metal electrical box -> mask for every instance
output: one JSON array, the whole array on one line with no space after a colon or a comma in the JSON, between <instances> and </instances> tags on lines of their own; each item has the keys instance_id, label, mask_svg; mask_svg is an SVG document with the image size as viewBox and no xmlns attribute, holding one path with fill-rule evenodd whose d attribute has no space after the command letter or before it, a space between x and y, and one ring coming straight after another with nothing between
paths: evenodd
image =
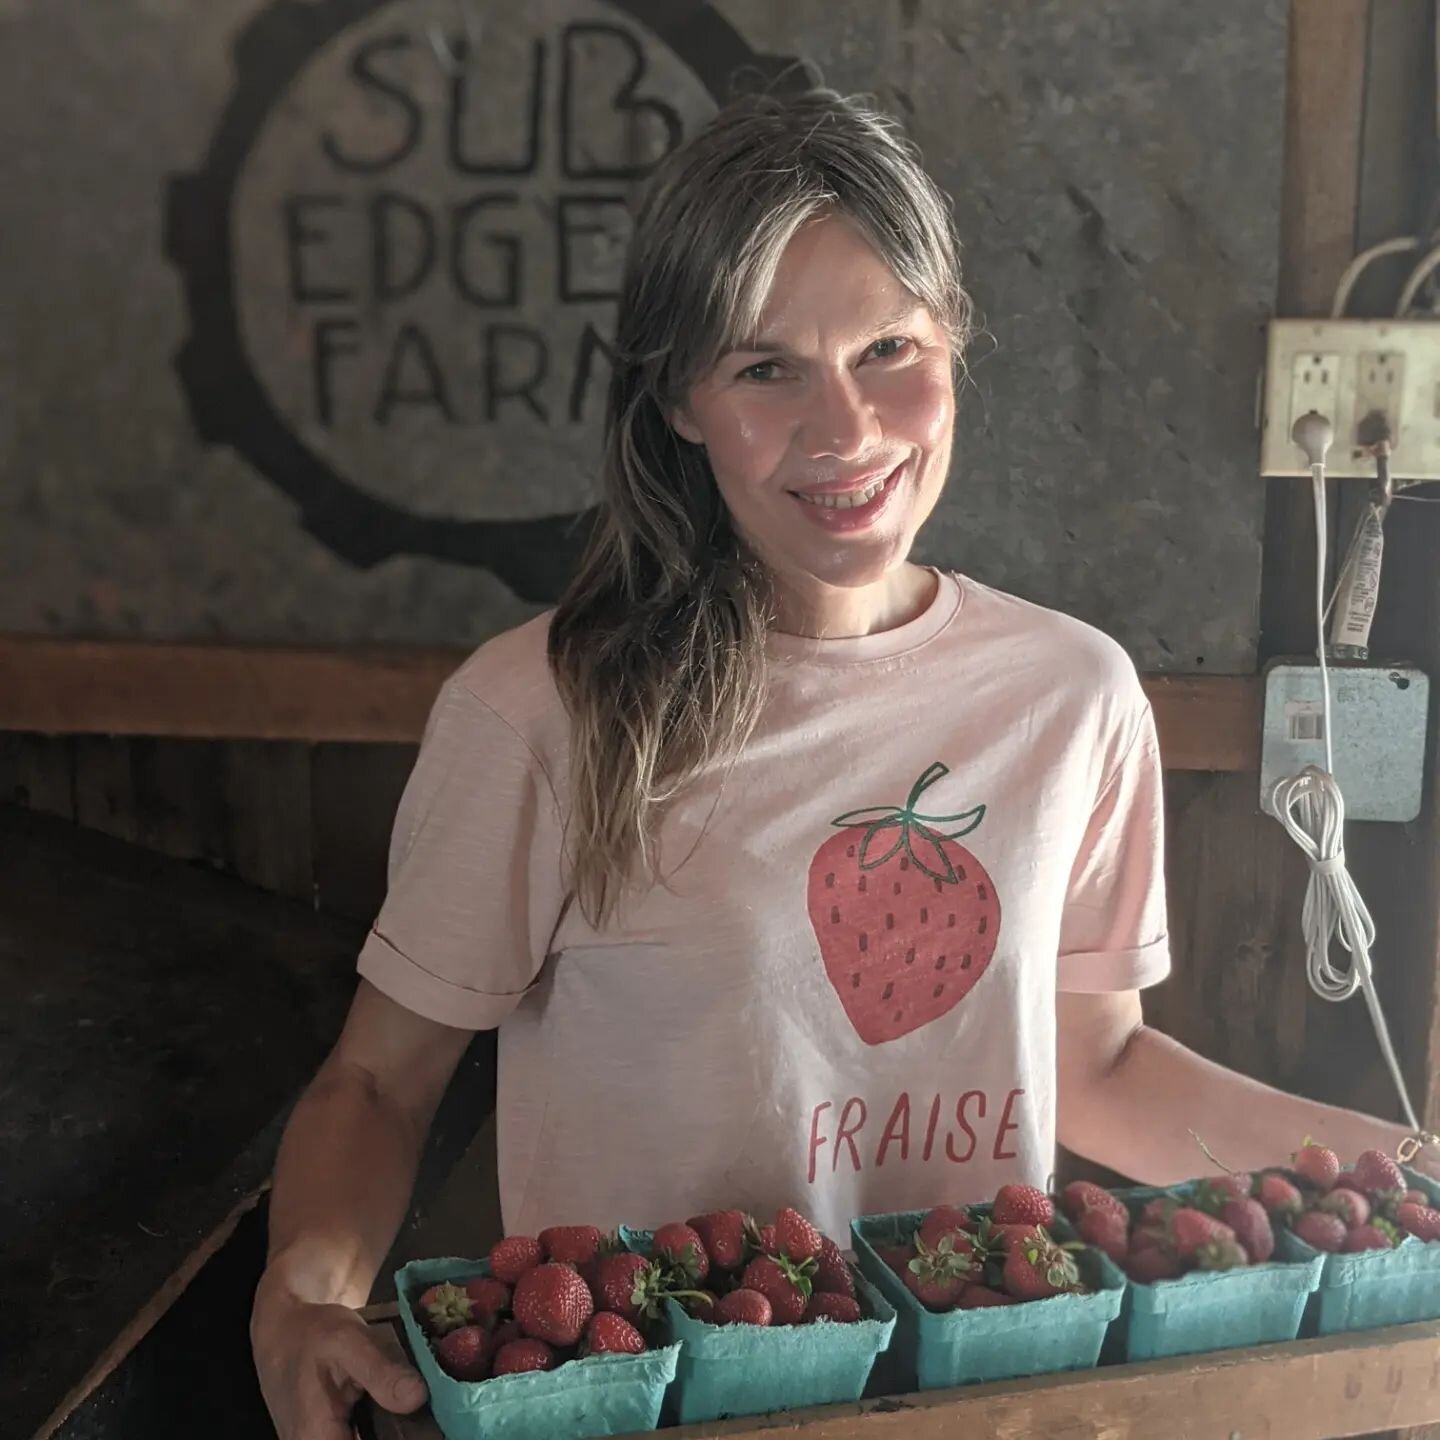
<instances>
[{"instance_id":1,"label":"metal electrical box","mask_svg":"<svg viewBox=\"0 0 1440 1440\"><path fill-rule=\"evenodd\" d=\"M1337 662L1329 664L1333 725L1334 774L1343 795L1347 819L1403 822L1415 819L1421 811L1429 704L1429 677L1414 666ZM1260 788L1262 810L1274 814L1269 798L1276 781L1298 775L1307 765L1326 767L1322 675L1317 661L1274 661L1266 670Z\"/></svg>"}]
</instances>

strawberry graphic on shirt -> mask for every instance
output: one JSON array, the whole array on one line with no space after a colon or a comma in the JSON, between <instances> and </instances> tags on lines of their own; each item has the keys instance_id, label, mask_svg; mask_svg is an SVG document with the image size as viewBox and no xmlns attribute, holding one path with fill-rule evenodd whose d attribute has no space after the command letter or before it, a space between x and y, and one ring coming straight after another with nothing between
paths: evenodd
<instances>
[{"instance_id":1,"label":"strawberry graphic on shirt","mask_svg":"<svg viewBox=\"0 0 1440 1440\"><path fill-rule=\"evenodd\" d=\"M839 830L819 847L808 872L808 910L829 980L858 1036L871 1046L896 1039L941 1018L968 994L992 961L1002 915L994 886L983 866L956 841L974 831L985 817L985 805L954 815L925 815L916 810L925 791L950 772L938 761L921 773L903 806L871 807L848 812L830 822Z\"/></svg>"}]
</instances>

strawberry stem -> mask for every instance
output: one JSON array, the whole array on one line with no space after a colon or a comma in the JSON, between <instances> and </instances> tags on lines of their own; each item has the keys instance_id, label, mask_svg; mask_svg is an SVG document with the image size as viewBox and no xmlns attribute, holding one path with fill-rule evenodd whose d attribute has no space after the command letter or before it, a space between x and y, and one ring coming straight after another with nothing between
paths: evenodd
<instances>
[{"instance_id":1,"label":"strawberry stem","mask_svg":"<svg viewBox=\"0 0 1440 1440\"><path fill-rule=\"evenodd\" d=\"M830 822L838 828L864 827L865 833L859 848L859 865L862 870L873 870L885 864L903 849L909 858L923 873L943 883L957 883L958 877L944 847L944 841L962 838L979 826L987 810L984 805L949 815L922 815L915 808L925 790L950 772L942 762L936 761L925 769L912 787L904 806L869 806L846 812ZM871 854L876 839L883 831L897 830L894 840L878 857Z\"/></svg>"}]
</instances>

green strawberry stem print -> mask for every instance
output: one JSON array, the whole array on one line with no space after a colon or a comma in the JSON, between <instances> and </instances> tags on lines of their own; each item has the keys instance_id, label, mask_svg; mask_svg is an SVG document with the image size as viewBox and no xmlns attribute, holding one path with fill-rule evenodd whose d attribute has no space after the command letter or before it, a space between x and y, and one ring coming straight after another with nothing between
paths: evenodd
<instances>
[{"instance_id":1,"label":"green strawberry stem print","mask_svg":"<svg viewBox=\"0 0 1440 1440\"><path fill-rule=\"evenodd\" d=\"M994 956L1000 923L1000 905L992 881L975 856L956 842L979 828L987 810L984 804L951 814L922 814L918 808L926 792L951 772L937 760L918 776L903 806L874 806L848 811L830 822L839 831L825 840L810 863L807 907L829 980L859 1038L871 1045L894 1040L941 1018L970 992Z\"/></svg>"}]
</instances>

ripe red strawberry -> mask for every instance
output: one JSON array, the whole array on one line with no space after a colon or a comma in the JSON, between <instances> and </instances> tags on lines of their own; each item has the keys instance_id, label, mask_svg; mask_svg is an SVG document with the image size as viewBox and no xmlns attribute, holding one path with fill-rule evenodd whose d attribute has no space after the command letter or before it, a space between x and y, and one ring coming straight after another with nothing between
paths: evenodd
<instances>
[{"instance_id":1,"label":"ripe red strawberry","mask_svg":"<svg viewBox=\"0 0 1440 1440\"><path fill-rule=\"evenodd\" d=\"M817 1292L811 1296L802 1319L802 1323L813 1323L817 1321L830 1321L844 1323L853 1323L862 1319L862 1313L857 1300L852 1297L835 1293Z\"/></svg>"},{"instance_id":2,"label":"ripe red strawberry","mask_svg":"<svg viewBox=\"0 0 1440 1440\"><path fill-rule=\"evenodd\" d=\"M644 1353L647 1348L644 1338L632 1323L620 1315L612 1312L604 1311L594 1314L585 1329L585 1348L590 1354L613 1353L636 1354Z\"/></svg>"},{"instance_id":3,"label":"ripe red strawberry","mask_svg":"<svg viewBox=\"0 0 1440 1440\"><path fill-rule=\"evenodd\" d=\"M1170 1240L1177 1254L1184 1260L1195 1256L1203 1246L1220 1241L1232 1241L1236 1239L1233 1231L1216 1218L1191 1207L1183 1207L1174 1212L1170 1224Z\"/></svg>"},{"instance_id":4,"label":"ripe red strawberry","mask_svg":"<svg viewBox=\"0 0 1440 1440\"><path fill-rule=\"evenodd\" d=\"M971 1284L966 1287L960 1298L958 1308L963 1309L972 1309L1013 1305L1019 1303L1016 1297L980 1284Z\"/></svg>"},{"instance_id":5,"label":"ripe red strawberry","mask_svg":"<svg viewBox=\"0 0 1440 1440\"><path fill-rule=\"evenodd\" d=\"M1397 1238L1393 1227L1382 1219L1351 1229L1347 1234L1341 1248L1342 1253L1355 1253L1371 1250L1391 1249L1395 1246Z\"/></svg>"},{"instance_id":6,"label":"ripe red strawberry","mask_svg":"<svg viewBox=\"0 0 1440 1440\"><path fill-rule=\"evenodd\" d=\"M1261 1203L1253 1198L1230 1200L1220 1212L1220 1220L1231 1229L1250 1263L1260 1264L1269 1260L1274 1253L1275 1239L1269 1216Z\"/></svg>"},{"instance_id":7,"label":"ripe red strawberry","mask_svg":"<svg viewBox=\"0 0 1440 1440\"><path fill-rule=\"evenodd\" d=\"M448 1281L428 1287L420 1296L416 1304L417 1317L429 1334L441 1336L471 1324L474 1318L472 1304L464 1288Z\"/></svg>"},{"instance_id":8,"label":"ripe red strawberry","mask_svg":"<svg viewBox=\"0 0 1440 1440\"><path fill-rule=\"evenodd\" d=\"M1261 1176L1257 1189L1257 1197L1264 1208L1273 1217L1299 1214L1303 1206L1303 1199L1298 1189L1284 1176L1272 1173Z\"/></svg>"},{"instance_id":9,"label":"ripe red strawberry","mask_svg":"<svg viewBox=\"0 0 1440 1440\"><path fill-rule=\"evenodd\" d=\"M1031 1224L996 1224L990 1223L982 1229L980 1239L985 1249L992 1254L1007 1252L1014 1244L1026 1241L1035 1234L1037 1227Z\"/></svg>"},{"instance_id":10,"label":"ripe red strawberry","mask_svg":"<svg viewBox=\"0 0 1440 1440\"><path fill-rule=\"evenodd\" d=\"M1367 1194L1374 1196L1381 1193L1405 1191L1407 1183L1397 1163L1383 1152L1376 1150L1367 1150L1360 1155L1353 1167L1356 1177Z\"/></svg>"},{"instance_id":11,"label":"ripe red strawberry","mask_svg":"<svg viewBox=\"0 0 1440 1440\"><path fill-rule=\"evenodd\" d=\"M663 1279L659 1265L641 1256L628 1253L601 1256L596 1262L591 1287L596 1310L617 1314L634 1323L642 1314L649 1318L657 1318L661 1310Z\"/></svg>"},{"instance_id":12,"label":"ripe red strawberry","mask_svg":"<svg viewBox=\"0 0 1440 1440\"><path fill-rule=\"evenodd\" d=\"M1000 1187L991 1210L991 1221L997 1225L1018 1224L1047 1227L1054 1222L1054 1206L1049 1197L1040 1189L1026 1185L1008 1184Z\"/></svg>"},{"instance_id":13,"label":"ripe red strawberry","mask_svg":"<svg viewBox=\"0 0 1440 1440\"><path fill-rule=\"evenodd\" d=\"M565 1263L546 1263L526 1273L515 1286L512 1303L515 1318L526 1336L560 1347L572 1346L578 1342L594 1309L592 1294L574 1267Z\"/></svg>"},{"instance_id":14,"label":"ripe red strawberry","mask_svg":"<svg viewBox=\"0 0 1440 1440\"><path fill-rule=\"evenodd\" d=\"M1073 1254L1057 1244L1043 1231L1037 1231L1029 1240L1011 1247L1005 1260L1003 1275L1006 1291L1018 1300L1033 1301L1080 1289L1080 1279Z\"/></svg>"},{"instance_id":15,"label":"ripe red strawberry","mask_svg":"<svg viewBox=\"0 0 1440 1440\"><path fill-rule=\"evenodd\" d=\"M796 1324L802 1318L813 1288L810 1276L784 1257L759 1256L748 1264L741 1278L741 1288L758 1291L768 1299L772 1308L772 1323L778 1325Z\"/></svg>"},{"instance_id":16,"label":"ripe red strawberry","mask_svg":"<svg viewBox=\"0 0 1440 1440\"><path fill-rule=\"evenodd\" d=\"M779 1248L776 1227L772 1224L760 1227L756 1233L755 1242L756 1249L763 1255L777 1255Z\"/></svg>"},{"instance_id":17,"label":"ripe red strawberry","mask_svg":"<svg viewBox=\"0 0 1440 1440\"><path fill-rule=\"evenodd\" d=\"M944 1235L933 1249L917 1238L914 1257L910 1260L901 1277L906 1286L921 1304L932 1311L943 1312L955 1307L966 1285L978 1277L979 1271L970 1250L968 1236L960 1236L967 1248L956 1249L950 1234Z\"/></svg>"},{"instance_id":18,"label":"ripe red strawberry","mask_svg":"<svg viewBox=\"0 0 1440 1440\"><path fill-rule=\"evenodd\" d=\"M741 1287L720 1298L718 1306L717 1324L745 1324L769 1327L773 1322L773 1307L766 1295L753 1289Z\"/></svg>"},{"instance_id":19,"label":"ripe red strawberry","mask_svg":"<svg viewBox=\"0 0 1440 1440\"><path fill-rule=\"evenodd\" d=\"M894 1246L874 1246L877 1257L902 1279L915 1252L912 1246L896 1245Z\"/></svg>"},{"instance_id":20,"label":"ripe red strawberry","mask_svg":"<svg viewBox=\"0 0 1440 1440\"><path fill-rule=\"evenodd\" d=\"M1370 1200L1363 1194L1351 1189L1337 1188L1320 1199L1316 1208L1339 1216L1348 1229L1355 1229L1367 1223L1371 1214Z\"/></svg>"},{"instance_id":21,"label":"ripe red strawberry","mask_svg":"<svg viewBox=\"0 0 1440 1440\"><path fill-rule=\"evenodd\" d=\"M1253 1187L1252 1175L1241 1173L1226 1173L1202 1179L1196 1188L1196 1206L1216 1215L1228 1202L1249 1198Z\"/></svg>"},{"instance_id":22,"label":"ripe red strawberry","mask_svg":"<svg viewBox=\"0 0 1440 1440\"><path fill-rule=\"evenodd\" d=\"M488 1378L491 1370L492 1352L491 1338L487 1330L479 1325L467 1324L445 1333L434 1348L437 1361L446 1374L459 1381L480 1381Z\"/></svg>"},{"instance_id":23,"label":"ripe red strawberry","mask_svg":"<svg viewBox=\"0 0 1440 1440\"><path fill-rule=\"evenodd\" d=\"M1159 1247L1149 1247L1131 1252L1124 1267L1128 1276L1135 1284L1150 1284L1179 1277L1183 1272L1180 1260L1173 1252Z\"/></svg>"},{"instance_id":24,"label":"ripe red strawberry","mask_svg":"<svg viewBox=\"0 0 1440 1440\"><path fill-rule=\"evenodd\" d=\"M510 1307L511 1288L493 1277L483 1276L473 1278L465 1282L464 1289L475 1317L487 1324Z\"/></svg>"},{"instance_id":25,"label":"ripe red strawberry","mask_svg":"<svg viewBox=\"0 0 1440 1440\"><path fill-rule=\"evenodd\" d=\"M1400 1227L1409 1234L1420 1240L1428 1242L1440 1239L1440 1209L1403 1202L1396 1208L1396 1219Z\"/></svg>"},{"instance_id":26,"label":"ripe red strawberry","mask_svg":"<svg viewBox=\"0 0 1440 1440\"><path fill-rule=\"evenodd\" d=\"M1428 1196L1423 1192L1408 1188L1400 1198L1399 1202L1410 1203L1427 1206L1431 1203Z\"/></svg>"},{"instance_id":27,"label":"ripe red strawberry","mask_svg":"<svg viewBox=\"0 0 1440 1440\"><path fill-rule=\"evenodd\" d=\"M517 1324L512 1320L505 1320L495 1327L490 1337L492 1354L498 1353L499 1349L511 1342L525 1338Z\"/></svg>"},{"instance_id":28,"label":"ripe red strawberry","mask_svg":"<svg viewBox=\"0 0 1440 1440\"><path fill-rule=\"evenodd\" d=\"M1066 1186L1060 1198L1060 1208L1071 1221L1077 1223L1082 1214L1090 1210L1105 1210L1117 1215L1128 1225L1129 1215L1123 1201L1097 1184L1087 1181L1075 1181Z\"/></svg>"},{"instance_id":29,"label":"ripe red strawberry","mask_svg":"<svg viewBox=\"0 0 1440 1440\"><path fill-rule=\"evenodd\" d=\"M492 1248L489 1257L491 1274L495 1279L512 1286L528 1271L543 1263L546 1257L540 1241L529 1236L518 1235L505 1237Z\"/></svg>"},{"instance_id":30,"label":"ripe red strawberry","mask_svg":"<svg viewBox=\"0 0 1440 1440\"><path fill-rule=\"evenodd\" d=\"M1340 1172L1340 1162L1334 1151L1326 1147L1312 1143L1308 1143L1296 1153L1293 1163L1294 1170L1303 1178L1320 1190L1327 1191L1333 1187Z\"/></svg>"},{"instance_id":31,"label":"ripe red strawberry","mask_svg":"<svg viewBox=\"0 0 1440 1440\"><path fill-rule=\"evenodd\" d=\"M686 1224L676 1222L661 1226L654 1234L652 1248L654 1255L666 1262L676 1276L689 1288L701 1283L709 1276L710 1260L702 1239L696 1231Z\"/></svg>"},{"instance_id":32,"label":"ripe red strawberry","mask_svg":"<svg viewBox=\"0 0 1440 1440\"><path fill-rule=\"evenodd\" d=\"M1359 1178L1353 1170L1342 1170L1337 1176L1334 1188L1351 1190L1359 1193L1364 1194L1364 1188Z\"/></svg>"},{"instance_id":33,"label":"ripe red strawberry","mask_svg":"<svg viewBox=\"0 0 1440 1440\"><path fill-rule=\"evenodd\" d=\"M984 805L962 813L923 815L917 810L924 792L950 772L938 761L921 773L903 806L882 806L850 811L831 822L839 831L822 844L809 865L808 911L828 977L856 1033L866 1044L883 1044L920 1028L944 1015L968 994L992 961L1002 917L993 881L977 859L955 842L974 830L984 817Z\"/></svg>"},{"instance_id":34,"label":"ripe red strawberry","mask_svg":"<svg viewBox=\"0 0 1440 1440\"><path fill-rule=\"evenodd\" d=\"M782 1207L777 1213L775 1223L776 1240L781 1253L796 1262L802 1262L819 1256L822 1246L822 1236L818 1229L804 1216L791 1207Z\"/></svg>"},{"instance_id":35,"label":"ripe red strawberry","mask_svg":"<svg viewBox=\"0 0 1440 1440\"><path fill-rule=\"evenodd\" d=\"M746 1216L741 1210L730 1209L693 1217L686 1222L700 1237L713 1268L721 1270L737 1269L744 1263L746 1251Z\"/></svg>"},{"instance_id":36,"label":"ripe red strawberry","mask_svg":"<svg viewBox=\"0 0 1440 1440\"><path fill-rule=\"evenodd\" d=\"M1123 1210L1118 1216L1112 1210L1097 1208L1085 1211L1080 1217L1076 1229L1082 1241L1102 1251L1118 1264L1124 1263L1129 1247L1129 1217Z\"/></svg>"},{"instance_id":37,"label":"ripe red strawberry","mask_svg":"<svg viewBox=\"0 0 1440 1440\"><path fill-rule=\"evenodd\" d=\"M558 1263L567 1263L578 1267L594 1260L604 1241L603 1231L592 1225L550 1227L540 1232L539 1240L548 1261Z\"/></svg>"},{"instance_id":38,"label":"ripe red strawberry","mask_svg":"<svg viewBox=\"0 0 1440 1440\"><path fill-rule=\"evenodd\" d=\"M556 1365L556 1356L550 1346L541 1340L531 1339L521 1339L507 1343L496 1352L491 1373L495 1377L512 1374L551 1370Z\"/></svg>"},{"instance_id":39,"label":"ripe red strawberry","mask_svg":"<svg viewBox=\"0 0 1440 1440\"><path fill-rule=\"evenodd\" d=\"M816 1262L816 1270L812 1280L812 1290L817 1293L828 1293L854 1297L855 1293L854 1277L838 1246L828 1237L823 1237L821 1250Z\"/></svg>"},{"instance_id":40,"label":"ripe red strawberry","mask_svg":"<svg viewBox=\"0 0 1440 1440\"><path fill-rule=\"evenodd\" d=\"M1137 1228L1153 1229L1162 1232L1168 1231L1172 1217L1181 1207L1178 1201L1168 1196L1157 1196L1146 1202L1140 1212L1137 1222Z\"/></svg>"},{"instance_id":41,"label":"ripe red strawberry","mask_svg":"<svg viewBox=\"0 0 1440 1440\"><path fill-rule=\"evenodd\" d=\"M1329 1253L1338 1252L1343 1245L1347 1231L1343 1221L1337 1216L1318 1210L1304 1213L1295 1220L1292 1228L1297 1237L1317 1250Z\"/></svg>"}]
</instances>

